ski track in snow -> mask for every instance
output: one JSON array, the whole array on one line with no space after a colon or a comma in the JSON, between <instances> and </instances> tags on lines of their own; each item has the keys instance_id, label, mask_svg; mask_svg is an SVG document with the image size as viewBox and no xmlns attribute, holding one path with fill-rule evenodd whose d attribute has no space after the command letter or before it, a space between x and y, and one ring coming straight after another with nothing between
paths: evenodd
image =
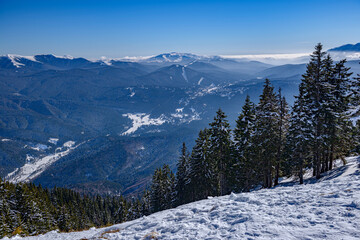
<instances>
[{"instance_id":1,"label":"ski track in snow","mask_svg":"<svg viewBox=\"0 0 360 240\"><path fill-rule=\"evenodd\" d=\"M348 159L348 165L336 168L317 181L310 179L303 185L288 182L273 189L264 189L248 193L232 194L226 196L210 198L153 214L139 219L105 228L93 229L81 232L61 233L53 231L43 235L23 238L19 237L14 237L10 239L42 240L49 239L59 240L94 239L126 240L131 239L153 239L149 236L157 236L157 239L282 239L286 240L297 239L360 239L360 176L359 161L356 156Z\"/></svg>"},{"instance_id":2,"label":"ski track in snow","mask_svg":"<svg viewBox=\"0 0 360 240\"><path fill-rule=\"evenodd\" d=\"M27 182L37 177L43 172L51 165L57 161L61 158L67 155L76 148L82 144L75 145L75 141L68 141L63 144L63 148L57 148L56 151L59 150L59 151L44 157L36 159L33 162L33 157L27 155L27 163L23 166L14 170L14 171L8 174L5 178L7 180L14 183L23 182Z\"/></svg>"}]
</instances>

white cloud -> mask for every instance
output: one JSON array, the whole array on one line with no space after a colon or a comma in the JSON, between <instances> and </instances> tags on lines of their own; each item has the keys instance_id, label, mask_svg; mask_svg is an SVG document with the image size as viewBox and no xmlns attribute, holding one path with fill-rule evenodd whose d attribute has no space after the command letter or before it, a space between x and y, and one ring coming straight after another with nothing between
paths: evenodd
<instances>
[{"instance_id":1,"label":"white cloud","mask_svg":"<svg viewBox=\"0 0 360 240\"><path fill-rule=\"evenodd\" d=\"M309 55L312 53L296 53L292 54L264 54L244 55L221 55L219 56L225 58L229 59L246 60L258 61L271 64L277 65L289 63L294 63L292 64L299 63L304 63L308 61L309 59Z\"/></svg>"}]
</instances>

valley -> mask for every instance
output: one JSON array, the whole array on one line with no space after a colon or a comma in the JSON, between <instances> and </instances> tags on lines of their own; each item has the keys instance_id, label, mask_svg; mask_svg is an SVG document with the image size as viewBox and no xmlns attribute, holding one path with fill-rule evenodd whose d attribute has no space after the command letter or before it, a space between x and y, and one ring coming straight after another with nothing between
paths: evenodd
<instances>
[{"instance_id":1,"label":"valley","mask_svg":"<svg viewBox=\"0 0 360 240\"><path fill-rule=\"evenodd\" d=\"M177 53L167 53L143 59L124 59L88 60L84 58L62 57L51 55L39 55L28 57L9 55L0 57L0 117L0 176L13 182L30 181L49 187L58 186L71 188L84 193L95 192L101 194L139 194L146 188L150 176L159 165L168 164L175 170L182 141L191 148L199 130L207 126L214 116L217 109L221 107L228 116L229 122L233 126L247 95L256 101L261 92L265 78L270 78L276 89L280 87L290 105L297 93L297 88L306 65L298 64L272 65L249 59L229 59L216 56L211 57ZM346 63L355 74L360 72L358 61L353 60ZM57 149L70 141L76 142L74 146L61 150ZM59 139L55 144L48 139Z\"/></svg>"}]
</instances>

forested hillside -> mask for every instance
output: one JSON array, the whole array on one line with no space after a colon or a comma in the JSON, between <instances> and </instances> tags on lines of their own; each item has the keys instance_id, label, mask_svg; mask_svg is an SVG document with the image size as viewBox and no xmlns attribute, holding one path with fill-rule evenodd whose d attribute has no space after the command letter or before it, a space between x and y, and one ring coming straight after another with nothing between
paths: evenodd
<instances>
[{"instance_id":1,"label":"forested hillside","mask_svg":"<svg viewBox=\"0 0 360 240\"><path fill-rule=\"evenodd\" d=\"M10 236L15 234L33 235L56 229L64 231L86 229L93 226L101 226L118 223L213 196L221 196L236 192L248 192L263 188L271 188L279 184L280 178L294 176L300 184L304 184L304 172L311 169L313 177L317 179L333 168L335 159L342 159L346 163L345 157L359 153L360 124L355 122L360 107L360 76L353 77L344 59L335 63L322 49L322 44L317 44L299 84L299 93L291 110L280 88L276 90L269 79L265 80L258 104L253 103L248 95L236 122L232 130L225 114L220 108L209 127L200 131L193 148L189 153L185 142L182 146L181 155L178 161L176 175L167 164L154 171L150 187L140 199L126 200L120 197L85 196L67 189L55 188L50 190L30 184L13 184L1 181L1 219L0 223L2 236Z\"/></svg>"},{"instance_id":2,"label":"forested hillside","mask_svg":"<svg viewBox=\"0 0 360 240\"><path fill-rule=\"evenodd\" d=\"M334 159L343 159L347 156L359 153L359 122L353 124L353 116L358 114L360 92L359 77L351 78L350 69L345 66L346 59L334 64L330 56L323 52L322 45L318 44L315 48L299 87L299 92L291 111L280 89L275 90L270 81L266 78L259 103L255 105L248 96L237 120L235 129L231 129L224 112L219 109L212 123L200 133L190 154L183 143L176 178L167 165L155 171L152 182L150 194L154 211L162 210L209 197L226 195L232 192L244 192L261 187L268 188L278 185L280 177L295 175L303 184L303 177L305 169L312 169L313 176L319 179L321 174L333 169Z\"/></svg>"}]
</instances>

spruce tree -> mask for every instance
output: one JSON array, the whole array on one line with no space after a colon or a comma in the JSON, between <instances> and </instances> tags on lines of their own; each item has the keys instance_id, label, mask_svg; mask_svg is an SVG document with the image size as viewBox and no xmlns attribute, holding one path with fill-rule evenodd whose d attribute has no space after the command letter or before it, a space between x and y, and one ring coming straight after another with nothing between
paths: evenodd
<instances>
[{"instance_id":1,"label":"spruce tree","mask_svg":"<svg viewBox=\"0 0 360 240\"><path fill-rule=\"evenodd\" d=\"M332 77L329 82L332 87L330 95L330 108L331 114L328 114L327 123L326 128L329 135L329 152L328 156L329 160L326 163L325 170L331 170L333 166L334 159L338 157L342 158L348 153L351 140L351 133L352 125L349 118L350 117L348 112L350 108L350 93L351 87L350 76L353 74L349 72L350 68L345 67L346 61L345 59L338 62L333 68L333 73Z\"/></svg>"},{"instance_id":2,"label":"spruce tree","mask_svg":"<svg viewBox=\"0 0 360 240\"><path fill-rule=\"evenodd\" d=\"M276 135L278 139L277 140L277 150L275 166L275 171L274 186L278 185L279 181L280 174L282 162L282 160L284 153L285 142L289 124L289 108L287 103L285 97L282 96L281 92L281 88L279 88L279 91L277 96L278 100L278 118L277 122L278 124L277 131L278 131Z\"/></svg>"},{"instance_id":3,"label":"spruce tree","mask_svg":"<svg viewBox=\"0 0 360 240\"><path fill-rule=\"evenodd\" d=\"M209 130L205 128L205 129L200 131L198 137L195 142L195 146L193 147L190 159L190 163L188 183L187 191L189 191L189 197L188 202L203 199L211 195L217 195L217 176L215 171L215 167L212 163L209 157L209 150L210 144L209 139L210 135Z\"/></svg>"},{"instance_id":4,"label":"spruce tree","mask_svg":"<svg viewBox=\"0 0 360 240\"><path fill-rule=\"evenodd\" d=\"M305 92L304 84L302 82L299 87L299 95L295 97L296 99L292 110L289 129L286 140L286 153L285 155L287 159L287 169L289 174L295 173L299 178L301 184L303 184L303 170L307 165L309 159L311 160L312 155L310 139L311 135L311 130L312 126L308 120L309 109L308 109L304 98Z\"/></svg>"},{"instance_id":5,"label":"spruce tree","mask_svg":"<svg viewBox=\"0 0 360 240\"><path fill-rule=\"evenodd\" d=\"M350 97L351 107L352 107L354 111L353 116L358 116L360 113L360 107L359 109L360 103L360 74L357 74L357 76L353 77L351 83L351 99ZM360 65L360 62L359 63Z\"/></svg>"},{"instance_id":6,"label":"spruce tree","mask_svg":"<svg viewBox=\"0 0 360 240\"><path fill-rule=\"evenodd\" d=\"M304 85L304 99L309 110L308 113L308 121L312 124L311 141L313 156L313 175L320 179L322 156L323 151L326 147L325 145L327 136L324 132L325 128L325 118L328 106L326 97L329 91L330 86L327 81L326 75L329 73L326 70L326 53L322 51L322 44L317 44L309 62L307 66L306 72L303 76L302 82Z\"/></svg>"},{"instance_id":7,"label":"spruce tree","mask_svg":"<svg viewBox=\"0 0 360 240\"><path fill-rule=\"evenodd\" d=\"M218 195L224 195L230 193L230 189L228 176L232 163L232 150L231 131L230 126L226 118L227 117L223 111L219 109L216 114L212 123L210 123L210 151L209 155L210 161L214 164L216 173L217 173Z\"/></svg>"},{"instance_id":8,"label":"spruce tree","mask_svg":"<svg viewBox=\"0 0 360 240\"><path fill-rule=\"evenodd\" d=\"M167 209L172 207L174 202L175 182L175 177L168 165L165 164L162 168L156 169L152 179L151 190L151 206L152 212L155 212Z\"/></svg>"},{"instance_id":9,"label":"spruce tree","mask_svg":"<svg viewBox=\"0 0 360 240\"><path fill-rule=\"evenodd\" d=\"M253 139L255 119L255 105L251 101L249 96L247 96L241 113L236 121L236 126L234 130L234 135L235 167L234 165L235 184L233 187L235 191L249 191L254 184L256 184L256 173L255 169L259 167L254 157L253 146Z\"/></svg>"},{"instance_id":10,"label":"spruce tree","mask_svg":"<svg viewBox=\"0 0 360 240\"><path fill-rule=\"evenodd\" d=\"M186 190L186 184L188 180L189 162L189 154L184 141L182 146L181 153L177 166L176 183L176 205L180 205L186 202L189 197L188 198L188 193Z\"/></svg>"},{"instance_id":11,"label":"spruce tree","mask_svg":"<svg viewBox=\"0 0 360 240\"><path fill-rule=\"evenodd\" d=\"M273 181L273 167L276 161L277 157L277 148L279 139L278 134L278 126L279 110L277 98L274 92L274 88L268 79L266 79L265 82L262 94L261 94L259 103L256 107L256 116L254 136L254 141L257 161L262 161L262 167L263 185L266 189L272 187Z\"/></svg>"}]
</instances>

